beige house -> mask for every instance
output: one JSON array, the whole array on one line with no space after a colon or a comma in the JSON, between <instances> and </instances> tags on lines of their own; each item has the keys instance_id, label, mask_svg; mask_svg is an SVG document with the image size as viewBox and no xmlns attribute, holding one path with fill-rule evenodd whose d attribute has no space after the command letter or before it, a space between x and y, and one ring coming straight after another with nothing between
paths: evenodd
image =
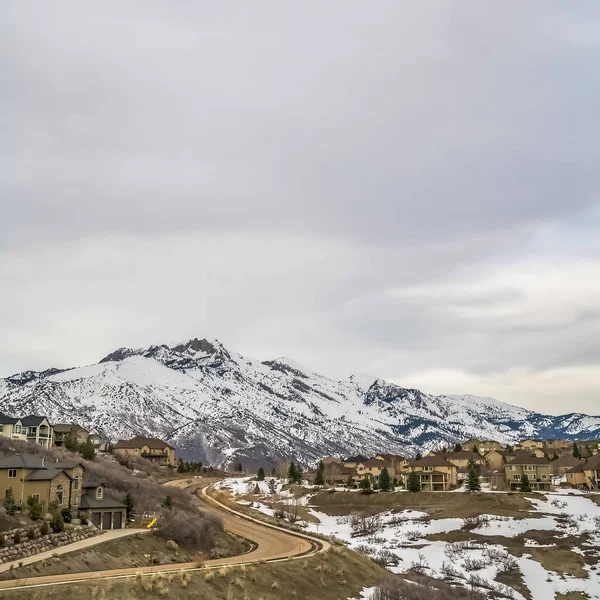
<instances>
[{"instance_id":1,"label":"beige house","mask_svg":"<svg viewBox=\"0 0 600 600\"><path fill-rule=\"evenodd\" d=\"M542 450L543 455L544 440L539 440L527 439L520 441L515 448L527 451L533 451L538 449Z\"/></svg>"},{"instance_id":2,"label":"beige house","mask_svg":"<svg viewBox=\"0 0 600 600\"><path fill-rule=\"evenodd\" d=\"M457 467L442 457L428 456L418 460L411 461L409 467L410 471L417 473L420 479L421 487L422 491L446 491L457 485Z\"/></svg>"},{"instance_id":3,"label":"beige house","mask_svg":"<svg viewBox=\"0 0 600 600\"><path fill-rule=\"evenodd\" d=\"M338 457L329 456L327 457L322 458L320 462L322 462L324 466L326 466L330 464L337 464L341 465L342 464L342 460Z\"/></svg>"},{"instance_id":4,"label":"beige house","mask_svg":"<svg viewBox=\"0 0 600 600\"><path fill-rule=\"evenodd\" d=\"M17 505L27 504L28 499L41 504L47 512L51 503L55 503L59 509L68 508L76 510L79 505L82 491L83 467L81 463L69 461L58 461L50 462L37 456L26 454L15 454L0 460L0 497L4 498L8 489L11 488Z\"/></svg>"},{"instance_id":5,"label":"beige house","mask_svg":"<svg viewBox=\"0 0 600 600\"><path fill-rule=\"evenodd\" d=\"M388 469L392 477L400 478L403 472L405 472L408 467L410 460L400 455L390 454L378 454L375 459L386 461L388 465Z\"/></svg>"},{"instance_id":6,"label":"beige house","mask_svg":"<svg viewBox=\"0 0 600 600\"><path fill-rule=\"evenodd\" d=\"M88 438L97 449L100 444L100 439L98 435L93 433L75 423L66 423L64 424L55 424L52 426L54 431L54 444L58 447L63 446L66 439L71 436L80 444L87 442Z\"/></svg>"},{"instance_id":7,"label":"beige house","mask_svg":"<svg viewBox=\"0 0 600 600\"><path fill-rule=\"evenodd\" d=\"M560 439L547 439L544 443L544 448L549 456L553 456L555 452L559 455L564 453L573 451L573 442L568 440Z\"/></svg>"},{"instance_id":8,"label":"beige house","mask_svg":"<svg viewBox=\"0 0 600 600\"><path fill-rule=\"evenodd\" d=\"M600 454L596 454L577 465L566 472L567 482L574 487L582 489L600 490Z\"/></svg>"},{"instance_id":9,"label":"beige house","mask_svg":"<svg viewBox=\"0 0 600 600\"><path fill-rule=\"evenodd\" d=\"M490 471L504 471L504 465L507 460L507 453L501 450L492 450L485 455L484 458L486 468ZM514 454L512 457L514 458Z\"/></svg>"},{"instance_id":10,"label":"beige house","mask_svg":"<svg viewBox=\"0 0 600 600\"><path fill-rule=\"evenodd\" d=\"M342 461L343 462L343 466L349 468L354 468L359 464L357 463L363 462L368 460L367 458L361 455L357 455L357 456L350 457Z\"/></svg>"},{"instance_id":11,"label":"beige house","mask_svg":"<svg viewBox=\"0 0 600 600\"><path fill-rule=\"evenodd\" d=\"M447 461L457 467L458 471L466 471L471 460L480 467L485 465L485 459L478 453L466 450L450 454L445 457Z\"/></svg>"},{"instance_id":12,"label":"beige house","mask_svg":"<svg viewBox=\"0 0 600 600\"><path fill-rule=\"evenodd\" d=\"M120 440L113 446L114 454L123 458L134 456L138 456L164 466L174 465L175 459L175 449L167 443L159 439L137 436L130 440Z\"/></svg>"},{"instance_id":13,"label":"beige house","mask_svg":"<svg viewBox=\"0 0 600 600\"><path fill-rule=\"evenodd\" d=\"M573 454L565 453L555 460L551 461L551 470L553 475L561 476L565 474L568 470L582 463L583 461L574 457L573 458Z\"/></svg>"},{"instance_id":14,"label":"beige house","mask_svg":"<svg viewBox=\"0 0 600 600\"><path fill-rule=\"evenodd\" d=\"M10 417L1 413L0 414L0 436L16 440L27 441L26 432L21 420L22 419Z\"/></svg>"},{"instance_id":15,"label":"beige house","mask_svg":"<svg viewBox=\"0 0 600 600\"><path fill-rule=\"evenodd\" d=\"M485 455L494 450L502 450L503 446L500 442L493 440L485 440L478 446L479 454Z\"/></svg>"},{"instance_id":16,"label":"beige house","mask_svg":"<svg viewBox=\"0 0 600 600\"><path fill-rule=\"evenodd\" d=\"M462 450L468 451L472 452L475 446L480 453L480 448L481 446L484 442L481 440L475 438L471 438L461 443L461 446Z\"/></svg>"},{"instance_id":17,"label":"beige house","mask_svg":"<svg viewBox=\"0 0 600 600\"><path fill-rule=\"evenodd\" d=\"M378 459L372 459L360 462L359 462L355 468L356 475L360 480L367 476L373 481L378 481L378 480L383 468L387 468L389 473L390 466L386 461ZM392 476L391 472L389 476Z\"/></svg>"},{"instance_id":18,"label":"beige house","mask_svg":"<svg viewBox=\"0 0 600 600\"><path fill-rule=\"evenodd\" d=\"M36 443L46 448L50 448L53 444L53 430L47 418L43 416L29 415L21 419L22 424L26 432L26 440L29 442Z\"/></svg>"},{"instance_id":19,"label":"beige house","mask_svg":"<svg viewBox=\"0 0 600 600\"><path fill-rule=\"evenodd\" d=\"M522 475L525 474L529 480L530 486L532 490L550 490L551 486L551 465L547 458L542 458L531 456L527 456L524 458L516 458L506 463L504 467L505 475L506 487L511 490L517 490L520 488Z\"/></svg>"}]
</instances>

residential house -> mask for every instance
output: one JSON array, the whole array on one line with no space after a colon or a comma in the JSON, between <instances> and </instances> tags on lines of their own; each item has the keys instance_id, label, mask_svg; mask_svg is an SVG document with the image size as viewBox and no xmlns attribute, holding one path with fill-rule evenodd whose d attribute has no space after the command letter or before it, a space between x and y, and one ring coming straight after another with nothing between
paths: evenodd
<instances>
[{"instance_id":1,"label":"residential house","mask_svg":"<svg viewBox=\"0 0 600 600\"><path fill-rule=\"evenodd\" d=\"M320 462L322 462L324 466L326 466L330 464L337 464L341 465L342 464L342 460L338 457L329 456L327 457L322 458Z\"/></svg>"},{"instance_id":2,"label":"residential house","mask_svg":"<svg viewBox=\"0 0 600 600\"><path fill-rule=\"evenodd\" d=\"M563 454L567 452L572 454L573 448L573 442L568 440L560 439L547 439L544 443L544 449L548 456L552 457L555 453L559 455Z\"/></svg>"},{"instance_id":3,"label":"residential house","mask_svg":"<svg viewBox=\"0 0 600 600\"><path fill-rule=\"evenodd\" d=\"M481 467L485 465L485 460L480 454L467 450L464 450L450 454L445 457L448 462L456 466L459 472L466 472L468 467L469 461L473 461L477 466Z\"/></svg>"},{"instance_id":4,"label":"residential house","mask_svg":"<svg viewBox=\"0 0 600 600\"><path fill-rule=\"evenodd\" d=\"M578 440L573 443L576 443L578 447L580 454L582 458L588 458L597 454L600 450L600 441L596 440Z\"/></svg>"},{"instance_id":5,"label":"residential house","mask_svg":"<svg viewBox=\"0 0 600 600\"><path fill-rule=\"evenodd\" d=\"M80 511L89 519L93 522L95 526L103 530L118 529L124 528L126 524L126 508L123 503L106 496L104 484L98 481L92 480L84 480L83 495L81 496Z\"/></svg>"},{"instance_id":6,"label":"residential house","mask_svg":"<svg viewBox=\"0 0 600 600\"><path fill-rule=\"evenodd\" d=\"M477 448L477 451L480 452L480 448L483 443L483 441L475 438L471 438L461 443L461 447L463 450L470 451L474 451L474 448Z\"/></svg>"},{"instance_id":7,"label":"residential house","mask_svg":"<svg viewBox=\"0 0 600 600\"><path fill-rule=\"evenodd\" d=\"M511 458L515 458L515 454L511 455L508 452L500 450L492 450L485 455L484 458L486 468L490 471L502 471L502 475L504 472L504 465L507 460L507 456L511 456Z\"/></svg>"},{"instance_id":8,"label":"residential house","mask_svg":"<svg viewBox=\"0 0 600 600\"><path fill-rule=\"evenodd\" d=\"M361 455L357 455L357 456L350 457L344 460L343 462L343 466L349 468L354 468L357 466L359 462L363 462L369 459Z\"/></svg>"},{"instance_id":9,"label":"residential house","mask_svg":"<svg viewBox=\"0 0 600 600\"><path fill-rule=\"evenodd\" d=\"M21 419L10 417L1 413L0 414L0 436L15 440L26 441L26 431L22 423Z\"/></svg>"},{"instance_id":10,"label":"residential house","mask_svg":"<svg viewBox=\"0 0 600 600\"><path fill-rule=\"evenodd\" d=\"M483 440L478 447L479 453L483 456L494 450L502 450L503 446L500 442L493 440Z\"/></svg>"},{"instance_id":11,"label":"residential house","mask_svg":"<svg viewBox=\"0 0 600 600\"><path fill-rule=\"evenodd\" d=\"M50 448L53 444L53 430L47 418L43 416L29 415L21 419L22 426L25 428L26 436L26 441L36 443L46 448Z\"/></svg>"},{"instance_id":12,"label":"residential house","mask_svg":"<svg viewBox=\"0 0 600 600\"><path fill-rule=\"evenodd\" d=\"M446 491L457 485L457 467L442 457L427 456L410 462L409 469L417 473L420 479L421 487L422 491Z\"/></svg>"},{"instance_id":13,"label":"residential house","mask_svg":"<svg viewBox=\"0 0 600 600\"><path fill-rule=\"evenodd\" d=\"M63 424L55 424L52 426L54 431L54 444L59 447L63 446L66 439L71 435L77 443L82 444L90 440L95 447L98 448L100 444L100 437L96 434L90 432L76 423L67 423Z\"/></svg>"},{"instance_id":14,"label":"residential house","mask_svg":"<svg viewBox=\"0 0 600 600\"><path fill-rule=\"evenodd\" d=\"M600 490L600 453L586 459L566 472L567 482L574 487L581 489Z\"/></svg>"},{"instance_id":15,"label":"residential house","mask_svg":"<svg viewBox=\"0 0 600 600\"><path fill-rule=\"evenodd\" d=\"M385 461L389 464L388 468L391 476L400 479L403 473L408 467L410 460L400 455L390 454L377 454L376 459Z\"/></svg>"},{"instance_id":16,"label":"residential house","mask_svg":"<svg viewBox=\"0 0 600 600\"><path fill-rule=\"evenodd\" d=\"M542 450L544 446L544 440L539 440L527 439L519 442L515 448L527 451Z\"/></svg>"},{"instance_id":17,"label":"residential house","mask_svg":"<svg viewBox=\"0 0 600 600\"><path fill-rule=\"evenodd\" d=\"M43 458L28 454L15 454L0 460L0 495L4 498L8 489L11 488L17 505L26 504L29 497L41 504L46 512L51 503L55 503L59 509L66 508L77 509L80 503L83 474L83 468L82 463L75 461L49 461Z\"/></svg>"},{"instance_id":18,"label":"residential house","mask_svg":"<svg viewBox=\"0 0 600 600\"><path fill-rule=\"evenodd\" d=\"M367 476L374 482L377 482L381 473L384 468L387 468L389 473L390 465L386 461L375 458L373 459L362 461L357 464L355 468L356 476L359 480Z\"/></svg>"},{"instance_id":19,"label":"residential house","mask_svg":"<svg viewBox=\"0 0 600 600\"><path fill-rule=\"evenodd\" d=\"M570 469L582 463L583 461L574 457L573 458L573 454L565 453L555 460L551 461L551 470L553 475L562 476Z\"/></svg>"},{"instance_id":20,"label":"residential house","mask_svg":"<svg viewBox=\"0 0 600 600\"><path fill-rule=\"evenodd\" d=\"M334 485L343 485L347 484L349 476L352 477L353 481L356 481L357 477L355 469L339 465L336 465L336 469L331 472L327 472L327 466L325 472L326 476L325 478L327 483Z\"/></svg>"},{"instance_id":21,"label":"residential house","mask_svg":"<svg viewBox=\"0 0 600 600\"><path fill-rule=\"evenodd\" d=\"M123 458L127 458L133 456L138 456L164 466L170 465L173 466L175 461L175 449L168 443L156 438L150 438L142 436L137 436L129 440L120 440L113 446L114 454Z\"/></svg>"},{"instance_id":22,"label":"residential house","mask_svg":"<svg viewBox=\"0 0 600 600\"><path fill-rule=\"evenodd\" d=\"M522 475L525 474L528 478L532 490L550 490L551 486L551 470L550 461L544 457L526 456L522 458L516 458L506 463L504 467L505 475L506 487L511 490L517 490L520 488Z\"/></svg>"}]
</instances>

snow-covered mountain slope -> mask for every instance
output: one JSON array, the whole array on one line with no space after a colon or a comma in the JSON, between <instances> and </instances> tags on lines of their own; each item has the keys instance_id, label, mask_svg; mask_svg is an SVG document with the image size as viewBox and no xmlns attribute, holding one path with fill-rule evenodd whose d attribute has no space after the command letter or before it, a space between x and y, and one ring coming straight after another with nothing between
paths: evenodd
<instances>
[{"instance_id":1,"label":"snow-covered mountain slope","mask_svg":"<svg viewBox=\"0 0 600 600\"><path fill-rule=\"evenodd\" d=\"M91 428L110 440L141 434L162 437L175 445L180 456L223 465L240 460L248 467L274 463L292 457L309 464L325 454L373 454L379 452L411 453L472 437L511 442L525 436L565 437L569 438L600 436L600 417L573 414L556 417L543 415L487 398L471 396L434 396L362 375L338 381L320 375L287 358L261 362L230 352L220 342L194 339L187 342L140 349L120 348L94 365L65 370L29 371L0 380L0 411L12 415L45 414L53 421L73 420Z\"/></svg>"}]
</instances>

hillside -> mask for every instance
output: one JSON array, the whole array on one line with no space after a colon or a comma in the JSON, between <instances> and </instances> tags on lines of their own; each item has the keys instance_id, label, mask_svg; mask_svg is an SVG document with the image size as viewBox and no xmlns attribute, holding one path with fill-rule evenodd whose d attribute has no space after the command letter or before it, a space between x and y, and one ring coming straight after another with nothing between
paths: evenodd
<instances>
[{"instance_id":1,"label":"hillside","mask_svg":"<svg viewBox=\"0 0 600 600\"><path fill-rule=\"evenodd\" d=\"M184 343L153 346L146 349L119 348L97 364L65 370L29 371L0 380L0 403L3 412L14 415L42 413L54 421L76 420L111 440L138 434L155 435L172 441L181 456L221 465L240 460L249 468L259 463L273 464L292 456L309 463L326 454L393 452L413 452L473 436L511 442L525 436L580 438L600 435L600 418L577 414L550 417L487 398L471 396L434 396L376 379L353 376L345 380L332 380L285 358L262 362L229 351L220 342L194 339Z\"/></svg>"}]
</instances>

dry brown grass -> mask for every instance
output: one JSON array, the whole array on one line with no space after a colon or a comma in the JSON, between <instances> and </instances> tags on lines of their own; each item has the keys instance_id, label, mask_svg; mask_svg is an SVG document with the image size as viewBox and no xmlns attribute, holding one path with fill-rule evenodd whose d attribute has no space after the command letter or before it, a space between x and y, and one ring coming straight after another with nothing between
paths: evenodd
<instances>
[{"instance_id":1,"label":"dry brown grass","mask_svg":"<svg viewBox=\"0 0 600 600\"><path fill-rule=\"evenodd\" d=\"M539 515L530 512L532 507L526 496L519 494L487 494L483 493L469 494L467 499L465 494L449 492L391 493L383 493L367 495L349 492L322 492L311 498L311 504L327 514L335 516L347 515L356 512L366 511L372 514L389 510L396 510L400 511L409 509L426 512L434 518L460 518L473 517L483 514L493 514L518 518L534 518Z\"/></svg>"},{"instance_id":2,"label":"dry brown grass","mask_svg":"<svg viewBox=\"0 0 600 600\"><path fill-rule=\"evenodd\" d=\"M141 600L160 597L159 587L169 589L169 594L163 597L181 600L197 600L204 598L223 600L230 598L241 600L245 597L254 600L282 600L286 598L296 598L304 600L345 600L349 597L357 597L364 587L378 584L388 577L389 573L366 558L352 551L346 551L342 554L330 553L326 563L321 555L280 563L264 563L247 567L245 572L240 568L230 568L224 577L217 577L214 570L191 572L186 583L181 585L180 574L175 573L173 583L167 579L152 581L150 577L140 577L140 583L133 578L127 580L101 581L43 588L2 592L2 600L74 600L90 597L92 588L101 587L106 591L104 600ZM329 573L314 571L317 564L328 569ZM149 580L152 587L148 592L140 584Z\"/></svg>"}]
</instances>

